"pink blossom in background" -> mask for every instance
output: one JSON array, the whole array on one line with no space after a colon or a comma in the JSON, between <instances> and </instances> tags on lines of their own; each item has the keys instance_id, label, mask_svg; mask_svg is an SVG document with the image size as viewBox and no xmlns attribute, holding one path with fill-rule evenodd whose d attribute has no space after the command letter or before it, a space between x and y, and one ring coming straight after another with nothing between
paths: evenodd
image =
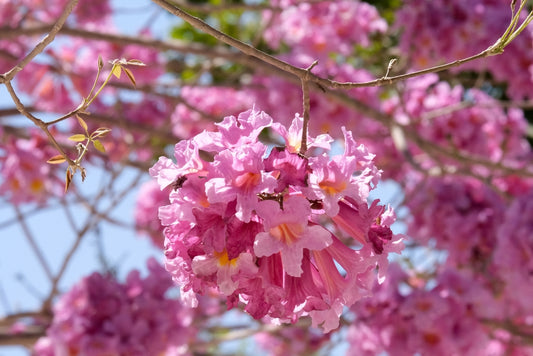
<instances>
[{"instance_id":1,"label":"pink blossom in background","mask_svg":"<svg viewBox=\"0 0 533 356\"><path fill-rule=\"evenodd\" d=\"M186 346L195 331L190 327L191 315L189 310L183 306L179 300L167 298L166 293L173 283L167 273L153 258L148 263L149 275L142 279L138 271L131 271L124 283L120 283L108 275L103 275L96 272L85 278L60 298L54 307L54 318L51 325L47 330L47 336L39 340L33 352L34 355L69 355L73 354L94 355L157 355L188 355Z\"/></svg>"},{"instance_id":2,"label":"pink blossom in background","mask_svg":"<svg viewBox=\"0 0 533 356\"><path fill-rule=\"evenodd\" d=\"M59 80L57 73L53 73L52 66L31 62L17 75L17 85L22 92L39 99L35 103L36 108L43 111L62 112L67 108L75 108L75 104L70 95L64 80Z\"/></svg>"},{"instance_id":3,"label":"pink blossom in background","mask_svg":"<svg viewBox=\"0 0 533 356\"><path fill-rule=\"evenodd\" d=\"M527 122L521 109L512 108L505 109L499 102L479 89L467 89L459 85L453 86L446 82L439 81L436 74L430 74L407 81L401 96L393 96L382 103L383 110L392 115L399 125L405 126L405 130L414 130L425 140L433 145L438 145L448 150L455 150L466 155L515 168L525 167L531 159L531 149L525 138L527 127ZM423 168L429 170L445 163L452 167L461 165L452 158L433 160L423 147L419 148L413 143L408 147L416 162ZM472 163L470 170L482 176L486 175L486 169L478 168ZM505 180L504 172L500 175ZM403 170L408 171L409 165ZM411 175L417 175L411 170Z\"/></svg>"},{"instance_id":4,"label":"pink blossom in background","mask_svg":"<svg viewBox=\"0 0 533 356\"><path fill-rule=\"evenodd\" d=\"M289 2L277 1L272 1L273 5L277 5L283 8L282 12L268 11L263 14L264 21L268 26L264 36L269 45L274 48L278 48L282 42L289 46L296 52L309 54L317 59L326 59L331 52L343 55L350 55L353 51L354 45L369 46L369 35L387 31L387 22L380 17L375 7L364 2L340 0L342 1L329 1L313 3L294 1Z\"/></svg>"},{"instance_id":5,"label":"pink blossom in background","mask_svg":"<svg viewBox=\"0 0 533 356\"><path fill-rule=\"evenodd\" d=\"M349 328L348 335L351 350L346 354L374 355L384 352L400 355L411 355L418 353L425 355L459 356L466 355L478 356L493 355L507 355L519 350L527 355L532 353L531 347L514 346L511 338L505 338L506 332L498 327L498 322L505 320L505 303L494 296L486 280L475 274L450 269L441 271L433 287L413 285L416 276L408 275L397 265L391 265L389 277L384 284L375 286L373 297L363 300L352 307L357 319Z\"/></svg>"},{"instance_id":6,"label":"pink blossom in background","mask_svg":"<svg viewBox=\"0 0 533 356\"><path fill-rule=\"evenodd\" d=\"M74 10L74 15L75 13L77 23L84 25L88 23L93 23L104 22L108 20L111 16L111 8L109 0L80 0Z\"/></svg>"},{"instance_id":7,"label":"pink blossom in background","mask_svg":"<svg viewBox=\"0 0 533 356\"><path fill-rule=\"evenodd\" d=\"M411 197L407 205L412 214L409 220L409 233L418 241L426 243L431 239L435 240L437 248L448 251L447 263L456 266L482 266L490 256L495 246L497 229L502 224L506 205L502 198L495 192L479 181L472 179L459 179L458 177L440 178L427 178L419 183L406 193Z\"/></svg>"},{"instance_id":8,"label":"pink blossom in background","mask_svg":"<svg viewBox=\"0 0 533 356\"><path fill-rule=\"evenodd\" d=\"M180 96L184 102L176 106L171 116L171 120L173 124L173 132L176 136L185 138L194 136L205 129L212 130L218 118L230 115L235 115L249 108L253 103L251 97L245 92L229 88L211 86L201 87L185 86L181 88Z\"/></svg>"},{"instance_id":9,"label":"pink blossom in background","mask_svg":"<svg viewBox=\"0 0 533 356\"><path fill-rule=\"evenodd\" d=\"M46 147L46 140L34 131L30 139L13 139L4 144L0 144L0 194L14 204L28 203L32 202L40 204L44 204L48 200L55 196L59 196L63 189L63 182L56 175L56 167L46 163L49 158L57 154L53 149Z\"/></svg>"},{"instance_id":10,"label":"pink blossom in background","mask_svg":"<svg viewBox=\"0 0 533 356\"><path fill-rule=\"evenodd\" d=\"M529 296L533 291L533 236L531 232L533 228L533 189L514 200L505 213L503 223L498 226L495 232L496 236L496 243L493 261L494 271L503 281L504 297L508 305L509 313L516 319L519 324L530 326L533 321L533 307L529 301Z\"/></svg>"},{"instance_id":11,"label":"pink blossom in background","mask_svg":"<svg viewBox=\"0 0 533 356\"><path fill-rule=\"evenodd\" d=\"M409 58L407 62L415 69L420 69L474 55L484 50L493 44L504 32L510 21L510 1L504 0L478 0L472 1L450 0L424 1L412 0L406 2L397 14L394 27L402 30L400 41L400 47L403 53L408 54ZM526 97L531 99L531 88L533 76L533 33L530 26L505 49L506 56L495 56L487 59L470 62L455 70L462 71L471 69L482 72L487 70L493 76L496 82L507 82L508 86L507 91L508 96L518 101Z\"/></svg>"}]
</instances>

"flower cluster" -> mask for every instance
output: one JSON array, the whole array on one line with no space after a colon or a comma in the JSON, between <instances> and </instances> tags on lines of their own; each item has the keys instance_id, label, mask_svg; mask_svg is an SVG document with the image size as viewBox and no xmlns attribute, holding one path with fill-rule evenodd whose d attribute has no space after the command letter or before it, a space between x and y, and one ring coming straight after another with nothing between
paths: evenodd
<instances>
[{"instance_id":1,"label":"flower cluster","mask_svg":"<svg viewBox=\"0 0 533 356\"><path fill-rule=\"evenodd\" d=\"M430 355L472 356L497 355L532 355L533 349L520 340L518 323L511 327L515 333L505 330L515 320L507 319L509 308L504 299L495 296L488 281L479 275L452 269L443 269L430 286L414 275L408 275L396 265L392 265L387 281L374 289L374 297L365 299L352 308L357 316L356 322L349 327L348 338L350 345L350 354L367 355L376 355L384 352L402 356L415 354ZM529 326L522 325L526 331Z\"/></svg>"},{"instance_id":2,"label":"flower cluster","mask_svg":"<svg viewBox=\"0 0 533 356\"><path fill-rule=\"evenodd\" d=\"M149 275L143 279L137 270L129 273L125 284L118 283L112 276L95 273L85 278L62 297L54 307L54 319L47 331L47 335L38 341L32 353L36 356L61 355L161 355L174 356L186 354L186 344L194 331L189 326L191 322L190 309L183 307L181 301L167 298L165 294L172 285L172 281L162 266L152 258L148 262Z\"/></svg>"},{"instance_id":3,"label":"flower cluster","mask_svg":"<svg viewBox=\"0 0 533 356\"><path fill-rule=\"evenodd\" d=\"M4 197L12 203L16 204L34 202L40 204L44 203L53 196L59 196L62 189L63 184L56 174L55 166L51 166L45 162L52 154L53 150L47 146L46 140L34 131L29 139L10 139L4 144L0 142L0 196Z\"/></svg>"},{"instance_id":4,"label":"flower cluster","mask_svg":"<svg viewBox=\"0 0 533 356\"><path fill-rule=\"evenodd\" d=\"M497 231L497 241L493 258L494 272L503 281L505 298L508 308L508 313L520 323L530 327L533 319L533 305L527 301L533 290L533 207L533 188L527 193L514 200L505 213L505 220L499 227Z\"/></svg>"},{"instance_id":5,"label":"flower cluster","mask_svg":"<svg viewBox=\"0 0 533 356\"><path fill-rule=\"evenodd\" d=\"M176 162L162 156L149 172L163 188L172 187L169 205L160 208L159 216L164 227L166 267L181 288L181 296L191 307L196 305L196 293L203 294L213 287L226 297L229 308L243 303L247 312L257 319L265 317L283 322L295 322L300 316L310 315L314 325L321 325L327 331L336 328L342 309L369 294L378 264L380 278L385 274L388 252L400 252L402 245L399 237L391 233L390 226L395 218L392 209L381 206L375 200L369 207L367 200L369 192L377 183L381 173L373 163L374 156L362 145L356 145L351 133L343 129L345 145L343 153L329 157L331 139L327 134L308 138L309 151L300 154L303 120L297 115L289 129L273 121L266 113L252 109L218 123L218 132L205 131L188 140L180 141L175 147ZM264 130L277 135L285 141L283 147L271 147L257 139Z\"/></svg>"},{"instance_id":6,"label":"flower cluster","mask_svg":"<svg viewBox=\"0 0 533 356\"><path fill-rule=\"evenodd\" d=\"M416 189L408 191L409 200L406 206L410 209L409 226L408 234L412 236L416 241L427 244L430 239L434 239L438 248L448 251L447 263L456 266L480 267L490 258L496 243L496 231L502 222L505 204L501 197L481 182L474 179L451 177L431 177L418 184Z\"/></svg>"},{"instance_id":7,"label":"flower cluster","mask_svg":"<svg viewBox=\"0 0 533 356\"><path fill-rule=\"evenodd\" d=\"M369 38L372 33L385 32L387 28L387 23L379 14L375 7L365 2L341 0L339 1L327 1L314 3L303 1L272 1L272 5L277 5L283 8L282 12L272 11L264 12L265 22L269 25L264 35L265 39L270 46L278 48L281 43L285 43L294 51L299 53L312 54L315 58L326 59L331 52L343 55L350 55L353 51L356 44L364 46L369 46Z\"/></svg>"},{"instance_id":8,"label":"flower cluster","mask_svg":"<svg viewBox=\"0 0 533 356\"><path fill-rule=\"evenodd\" d=\"M407 81L401 95L395 95L382 102L382 109L393 117L398 124L409 130L415 130L421 138L448 151L517 168L524 168L531 159L530 146L525 138L527 127L527 122L521 109L513 108L504 109L500 103L483 91L476 89L467 89L460 85L451 86L448 82L440 81L436 74L429 74ZM426 170L445 164L451 167L458 167L461 163L449 154L447 159L438 161L432 160L426 148L420 144L411 142L409 148L417 163ZM487 170L471 163L470 170L481 176L486 176ZM408 167L403 167L407 171L413 171Z\"/></svg>"},{"instance_id":9,"label":"flower cluster","mask_svg":"<svg viewBox=\"0 0 533 356\"><path fill-rule=\"evenodd\" d=\"M451 61L477 54L492 45L502 35L509 24L511 14L510 5L511 1L505 0L476 0L467 2L459 0L447 0L425 1L411 0L406 2L397 14L395 26L403 30L400 40L400 49L409 56L409 62L412 67L419 69L447 61ZM512 43L505 48L506 56L495 56L482 61L474 61L461 66L459 70L472 69L478 71L489 71L496 81L508 82L507 95L515 100L527 97L531 98L531 89L533 62L532 44L533 32L528 28L521 35L514 39Z\"/></svg>"},{"instance_id":10,"label":"flower cluster","mask_svg":"<svg viewBox=\"0 0 533 356\"><path fill-rule=\"evenodd\" d=\"M246 92L237 90L229 87L203 86L184 86L181 90L180 95L183 101L176 106L171 116L172 128L174 134L178 137L190 137L199 133L204 129L214 129L215 118L237 114L252 105L250 97ZM233 99L228 101L228 96Z\"/></svg>"}]
</instances>

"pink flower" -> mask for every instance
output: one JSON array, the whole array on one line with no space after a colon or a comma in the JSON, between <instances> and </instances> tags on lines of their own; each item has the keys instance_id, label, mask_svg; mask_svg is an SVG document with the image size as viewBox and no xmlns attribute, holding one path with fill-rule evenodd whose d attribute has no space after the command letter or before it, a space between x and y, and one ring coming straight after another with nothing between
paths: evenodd
<instances>
[{"instance_id":1,"label":"pink flower","mask_svg":"<svg viewBox=\"0 0 533 356\"><path fill-rule=\"evenodd\" d=\"M303 119L297 112L296 114L288 130L287 130L285 126L278 123L272 123L272 129L280 135L285 140L285 149L291 153L299 153L301 148L301 143L303 128ZM327 150L331 148L330 144L334 141L329 134L320 134L316 138L308 137L307 145L308 149L315 148L321 148Z\"/></svg>"},{"instance_id":2,"label":"pink flower","mask_svg":"<svg viewBox=\"0 0 533 356\"><path fill-rule=\"evenodd\" d=\"M237 204L236 209L237 209L236 216L244 222L250 221L252 211L256 208L258 201L257 194L266 191L271 191L277 185L275 177L264 171L263 156L266 150L266 146L261 143L244 146L231 150L224 150L215 157L213 167L218 177L212 178L206 182L206 192L209 203L226 202L236 199Z\"/></svg>"},{"instance_id":3,"label":"pink flower","mask_svg":"<svg viewBox=\"0 0 533 356\"><path fill-rule=\"evenodd\" d=\"M226 148L234 148L249 144L253 144L257 142L258 136L265 127L269 127L272 123L272 118L264 112L253 109L240 113L237 118L230 116L224 118L222 122L215 124L218 128L218 132L209 132L205 131L195 136L193 139L197 144L200 149L210 152L219 152Z\"/></svg>"},{"instance_id":4,"label":"pink flower","mask_svg":"<svg viewBox=\"0 0 533 356\"><path fill-rule=\"evenodd\" d=\"M31 138L27 140L23 139L10 140L6 145L0 145L0 160L0 194L5 196L10 201L15 204L34 202L40 204L44 204L50 197L61 195L63 183L56 175L55 166L46 163L47 159L58 153L48 148L45 142L39 135L33 133Z\"/></svg>"},{"instance_id":5,"label":"pink flower","mask_svg":"<svg viewBox=\"0 0 533 356\"><path fill-rule=\"evenodd\" d=\"M332 241L329 232L322 227L317 225L309 225L308 220L311 210L307 201L301 197L291 197L283 201L283 209L280 209L280 204L269 200L261 202L256 209L257 213L263 220L265 228L265 232L257 234L254 244L254 252L258 257L269 256L276 253L280 253L283 265L283 269L290 275L298 278L303 272L301 267L303 254L303 249L316 250L320 250L330 245Z\"/></svg>"},{"instance_id":6,"label":"pink flower","mask_svg":"<svg viewBox=\"0 0 533 356\"><path fill-rule=\"evenodd\" d=\"M298 52L307 53L317 58L324 59L328 54L333 52L345 55L351 54L355 45L367 46L369 42L369 37L372 33L383 32L387 29L386 21L380 17L375 7L364 2L340 0L341 1L313 3L295 1L288 4L283 4L284 9L280 13L272 12L264 12L265 21L270 25L266 30L265 37L270 46L277 48L282 41Z\"/></svg>"},{"instance_id":7,"label":"pink flower","mask_svg":"<svg viewBox=\"0 0 533 356\"><path fill-rule=\"evenodd\" d=\"M165 157L160 157L158 161L149 171L152 177L156 177L161 189L165 188L171 185L175 188L182 184L182 178L190 174L205 174L205 163L199 156L198 146L192 141L185 140L175 144L174 154L176 159L176 163Z\"/></svg>"},{"instance_id":8,"label":"pink flower","mask_svg":"<svg viewBox=\"0 0 533 356\"><path fill-rule=\"evenodd\" d=\"M253 260L253 256L249 253L243 252L237 257L230 259L226 250L220 253L215 251L212 257L202 256L197 256L193 259L192 264L193 272L201 276L216 273L217 283L221 292L225 295L230 295L237 289L238 285L239 273L251 275L256 274L258 269Z\"/></svg>"}]
</instances>

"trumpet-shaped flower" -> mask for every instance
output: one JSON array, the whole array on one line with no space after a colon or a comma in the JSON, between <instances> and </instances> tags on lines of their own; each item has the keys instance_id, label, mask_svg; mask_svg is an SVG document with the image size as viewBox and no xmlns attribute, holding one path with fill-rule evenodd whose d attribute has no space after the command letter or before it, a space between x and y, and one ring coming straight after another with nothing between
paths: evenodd
<instances>
[{"instance_id":1,"label":"trumpet-shaped flower","mask_svg":"<svg viewBox=\"0 0 533 356\"><path fill-rule=\"evenodd\" d=\"M257 213L264 220L265 231L257 234L254 244L254 252L258 257L269 256L275 253L280 253L284 270L291 276L298 277L303 273L302 266L303 249L316 250L320 250L331 244L331 240L330 233L322 227L317 225L309 225L308 218L311 212L309 204L304 198L298 196L289 198L283 202L283 211L280 207L280 204L270 200L261 202L256 209Z\"/></svg>"}]
</instances>

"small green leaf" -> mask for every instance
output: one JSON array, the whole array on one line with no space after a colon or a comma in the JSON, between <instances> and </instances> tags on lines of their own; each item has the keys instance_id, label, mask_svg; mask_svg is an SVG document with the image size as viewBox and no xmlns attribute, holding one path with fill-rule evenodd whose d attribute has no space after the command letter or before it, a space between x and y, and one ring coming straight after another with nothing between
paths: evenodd
<instances>
[{"instance_id":1,"label":"small green leaf","mask_svg":"<svg viewBox=\"0 0 533 356\"><path fill-rule=\"evenodd\" d=\"M127 68L123 67L125 68L122 68L123 70L126 74L132 83L135 88L136 86L136 82L132 72Z\"/></svg>"},{"instance_id":2,"label":"small green leaf","mask_svg":"<svg viewBox=\"0 0 533 356\"><path fill-rule=\"evenodd\" d=\"M88 131L88 127L86 123L81 117L77 115L76 117L78 121L78 122L80 125L84 130L86 132Z\"/></svg>"},{"instance_id":3,"label":"small green leaf","mask_svg":"<svg viewBox=\"0 0 533 356\"><path fill-rule=\"evenodd\" d=\"M102 143L98 140L93 140L92 142L94 147L99 151L103 153L106 153L105 148Z\"/></svg>"},{"instance_id":4,"label":"small green leaf","mask_svg":"<svg viewBox=\"0 0 533 356\"><path fill-rule=\"evenodd\" d=\"M60 164L66 161L66 160L63 155L59 155L61 154L54 156L50 158L47 162L47 163L52 164Z\"/></svg>"},{"instance_id":5,"label":"small green leaf","mask_svg":"<svg viewBox=\"0 0 533 356\"><path fill-rule=\"evenodd\" d=\"M87 139L86 135L82 134L77 134L70 136L68 139L72 141L78 142L82 142L86 140Z\"/></svg>"},{"instance_id":6,"label":"small green leaf","mask_svg":"<svg viewBox=\"0 0 533 356\"><path fill-rule=\"evenodd\" d=\"M112 74L119 79L121 75L122 69L122 67L120 65L114 64L112 68Z\"/></svg>"}]
</instances>

